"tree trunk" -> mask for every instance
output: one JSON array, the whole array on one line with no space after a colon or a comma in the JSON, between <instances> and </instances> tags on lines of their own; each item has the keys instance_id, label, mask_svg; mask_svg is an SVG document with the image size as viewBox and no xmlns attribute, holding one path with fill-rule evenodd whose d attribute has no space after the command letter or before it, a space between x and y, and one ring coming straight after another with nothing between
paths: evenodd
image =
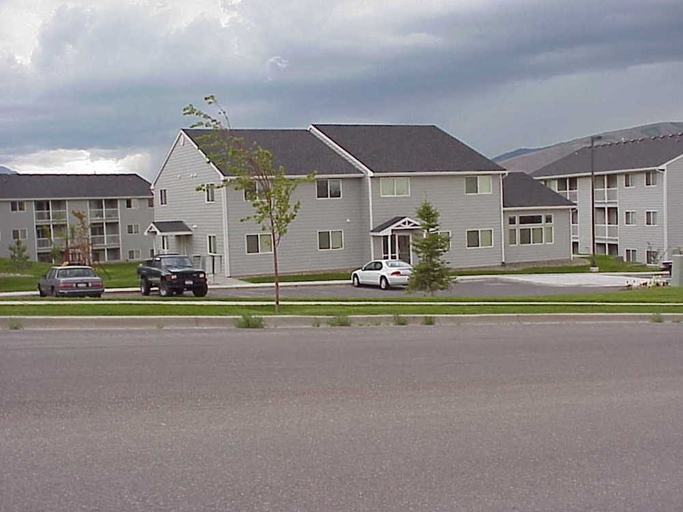
<instances>
[{"instance_id":1,"label":"tree trunk","mask_svg":"<svg viewBox=\"0 0 683 512\"><path fill-rule=\"evenodd\" d=\"M274 310L277 315L279 313L280 305L279 273L278 257L277 248L277 244L273 243L273 260L274 282L275 306Z\"/></svg>"}]
</instances>

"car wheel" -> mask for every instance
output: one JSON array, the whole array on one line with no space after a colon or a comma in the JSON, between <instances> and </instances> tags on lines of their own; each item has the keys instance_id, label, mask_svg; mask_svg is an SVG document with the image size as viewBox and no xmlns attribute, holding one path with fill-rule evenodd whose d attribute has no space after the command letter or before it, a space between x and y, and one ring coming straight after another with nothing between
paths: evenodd
<instances>
[{"instance_id":1,"label":"car wheel","mask_svg":"<svg viewBox=\"0 0 683 512\"><path fill-rule=\"evenodd\" d=\"M386 290L389 289L389 284L386 278L385 277L381 277L380 280L380 287L382 290Z\"/></svg>"},{"instance_id":2,"label":"car wheel","mask_svg":"<svg viewBox=\"0 0 683 512\"><path fill-rule=\"evenodd\" d=\"M38 292L40 297L45 297L46 295L40 287L38 287Z\"/></svg>"},{"instance_id":3,"label":"car wheel","mask_svg":"<svg viewBox=\"0 0 683 512\"><path fill-rule=\"evenodd\" d=\"M182 289L178 289L174 291L174 294L180 296L182 296L184 292L184 290Z\"/></svg>"},{"instance_id":4,"label":"car wheel","mask_svg":"<svg viewBox=\"0 0 683 512\"><path fill-rule=\"evenodd\" d=\"M358 275L354 274L352 277L352 283L354 287L359 287L360 285L360 281Z\"/></svg>"},{"instance_id":5,"label":"car wheel","mask_svg":"<svg viewBox=\"0 0 683 512\"><path fill-rule=\"evenodd\" d=\"M58 297L58 295L56 289L53 287L52 286L50 295L53 297Z\"/></svg>"},{"instance_id":6,"label":"car wheel","mask_svg":"<svg viewBox=\"0 0 683 512\"><path fill-rule=\"evenodd\" d=\"M147 296L150 294L151 286L148 280L144 278L140 280L140 291L143 296Z\"/></svg>"},{"instance_id":7,"label":"car wheel","mask_svg":"<svg viewBox=\"0 0 683 512\"><path fill-rule=\"evenodd\" d=\"M161 282L159 286L159 295L162 297L167 297L171 295L171 291L168 286L165 282Z\"/></svg>"},{"instance_id":8,"label":"car wheel","mask_svg":"<svg viewBox=\"0 0 683 512\"><path fill-rule=\"evenodd\" d=\"M203 297L207 295L208 291L208 286L203 286L205 287L195 288L193 289L193 293L195 297Z\"/></svg>"}]
</instances>

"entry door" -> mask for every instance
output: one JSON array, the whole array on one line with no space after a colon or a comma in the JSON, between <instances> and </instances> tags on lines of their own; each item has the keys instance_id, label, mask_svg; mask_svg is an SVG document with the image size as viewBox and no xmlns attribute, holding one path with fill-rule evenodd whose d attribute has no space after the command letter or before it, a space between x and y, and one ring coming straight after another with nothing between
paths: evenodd
<instances>
[{"instance_id":1,"label":"entry door","mask_svg":"<svg viewBox=\"0 0 683 512\"><path fill-rule=\"evenodd\" d=\"M393 234L391 235L387 235L383 237L383 250L382 259L399 259L408 263L411 263L411 236L404 234Z\"/></svg>"}]
</instances>

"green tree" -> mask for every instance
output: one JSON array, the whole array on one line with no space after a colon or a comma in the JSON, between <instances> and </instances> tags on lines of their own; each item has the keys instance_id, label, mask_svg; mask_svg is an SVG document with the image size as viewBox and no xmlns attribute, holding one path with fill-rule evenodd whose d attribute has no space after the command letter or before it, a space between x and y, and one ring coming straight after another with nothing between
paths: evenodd
<instances>
[{"instance_id":1,"label":"green tree","mask_svg":"<svg viewBox=\"0 0 683 512\"><path fill-rule=\"evenodd\" d=\"M413 237L413 248L419 260L414 266L408 284L408 291L413 292L417 291L433 295L436 291L448 289L454 278L449 267L449 263L444 260L444 254L449 250L450 238L448 234L439 231L439 212L432 204L425 200L421 204L416 211L423 237Z\"/></svg>"},{"instance_id":2,"label":"green tree","mask_svg":"<svg viewBox=\"0 0 683 512\"><path fill-rule=\"evenodd\" d=\"M21 239L16 239L14 243L9 246L10 255L10 259L14 268L19 269L26 269L29 265L29 261L28 250L27 246L23 243Z\"/></svg>"},{"instance_id":3,"label":"green tree","mask_svg":"<svg viewBox=\"0 0 683 512\"><path fill-rule=\"evenodd\" d=\"M290 225L297 216L301 206L300 201L292 201L292 195L300 183L314 180L315 172L299 178L288 177L283 166L274 167L272 153L255 143L248 145L244 140L232 134L227 112L211 94L204 99L208 106L217 110L217 117L207 113L190 104L184 108L183 114L198 119L191 127L209 129L209 134L200 137L200 144L209 162L230 175L221 184L200 185L197 189L203 191L208 187L219 188L229 186L236 190L245 192L245 196L253 207L253 214L243 217L241 221L253 221L264 231L269 233L272 249L275 313L279 312L280 298L278 250L282 239L286 234Z\"/></svg>"}]
</instances>

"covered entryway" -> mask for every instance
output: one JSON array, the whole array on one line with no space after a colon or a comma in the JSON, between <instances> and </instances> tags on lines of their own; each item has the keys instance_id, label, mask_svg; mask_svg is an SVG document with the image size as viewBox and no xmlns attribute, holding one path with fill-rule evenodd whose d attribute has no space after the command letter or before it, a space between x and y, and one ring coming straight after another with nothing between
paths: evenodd
<instances>
[{"instance_id":1,"label":"covered entryway","mask_svg":"<svg viewBox=\"0 0 683 512\"><path fill-rule=\"evenodd\" d=\"M190 238L193 234L192 230L182 221L155 221L144 231L144 235L157 237L154 242L155 252L160 253L176 252L182 254L188 254L190 247Z\"/></svg>"},{"instance_id":2,"label":"covered entryway","mask_svg":"<svg viewBox=\"0 0 683 512\"><path fill-rule=\"evenodd\" d=\"M399 259L408 263L412 264L412 237L415 231L421 229L418 222L406 216L396 216L372 229L370 233L373 238L373 258L390 259Z\"/></svg>"}]
</instances>

